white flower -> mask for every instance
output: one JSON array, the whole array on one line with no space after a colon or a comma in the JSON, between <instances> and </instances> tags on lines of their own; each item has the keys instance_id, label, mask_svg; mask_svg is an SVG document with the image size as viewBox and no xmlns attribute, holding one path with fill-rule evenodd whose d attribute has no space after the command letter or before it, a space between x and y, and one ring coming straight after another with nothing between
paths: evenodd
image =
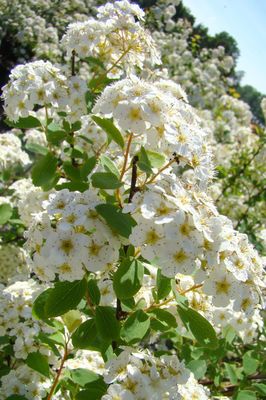
<instances>
[{"instance_id":1,"label":"white flower","mask_svg":"<svg viewBox=\"0 0 266 400\"><path fill-rule=\"evenodd\" d=\"M204 283L203 287L203 291L207 294L213 296L213 304L218 307L225 306L229 304L230 298L234 298L241 297L241 288L234 277L225 270L225 268L220 267L213 270L210 274L208 278Z\"/></svg>"}]
</instances>

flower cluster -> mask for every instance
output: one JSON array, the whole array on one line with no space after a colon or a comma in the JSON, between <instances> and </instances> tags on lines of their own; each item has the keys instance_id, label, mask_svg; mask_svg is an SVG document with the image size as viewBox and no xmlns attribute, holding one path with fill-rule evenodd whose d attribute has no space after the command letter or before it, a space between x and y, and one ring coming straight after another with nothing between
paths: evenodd
<instances>
[{"instance_id":1,"label":"flower cluster","mask_svg":"<svg viewBox=\"0 0 266 400\"><path fill-rule=\"evenodd\" d=\"M5 285L9 280L18 275L22 275L27 276L28 274L28 270L25 259L26 257L25 251L22 248L10 243L5 244L0 244L0 263L1 267L0 272L0 282Z\"/></svg>"},{"instance_id":2,"label":"flower cluster","mask_svg":"<svg viewBox=\"0 0 266 400\"><path fill-rule=\"evenodd\" d=\"M34 300L43 289L39 284L32 280L26 281L19 281L5 288L1 286L0 302L1 308L0 317L1 323L0 334L10 340L13 345L14 356L16 360L11 371L1 378L1 390L0 399L3 400L12 395L23 395L28 399L36 399L40 400L46 395L50 385L50 380L25 365L25 361L30 353L34 353L39 352L49 359L49 364L54 364L58 361L48 346L40 342L37 337L40 332L45 333L51 333L54 331L42 321L34 320L32 316L32 305Z\"/></svg>"},{"instance_id":3,"label":"flower cluster","mask_svg":"<svg viewBox=\"0 0 266 400\"><path fill-rule=\"evenodd\" d=\"M168 26L170 32L164 32L164 25L154 32L153 36L158 47L161 51L164 64L167 68L172 79L182 85L188 94L191 104L198 108L212 108L214 102L222 95L226 94L227 89L234 83L228 75L234 65L234 61L232 57L225 55L224 47L220 46L214 49L202 49L195 55L191 45L191 36L193 36L193 30L191 25L187 20L179 19L175 22L172 20L168 20L166 26ZM157 23L160 23L161 17L151 7L151 13L153 13ZM165 6L161 4L162 12Z\"/></svg>"},{"instance_id":4,"label":"flower cluster","mask_svg":"<svg viewBox=\"0 0 266 400\"><path fill-rule=\"evenodd\" d=\"M72 281L82 279L86 271L94 272L106 270L109 264L116 262L119 256L120 240L115 236L107 225L98 215L94 207L101 203L100 199L92 189L83 193L75 192L70 192L65 189L49 196L49 200L46 204L46 210L42 213L36 215L34 221L29 230L28 235L28 243L29 249L33 254L33 262L32 269L39 279L46 281L53 281L57 275L60 280Z\"/></svg>"},{"instance_id":5,"label":"flower cluster","mask_svg":"<svg viewBox=\"0 0 266 400\"><path fill-rule=\"evenodd\" d=\"M200 127L200 122L193 110L186 102L186 97L180 86L169 80L159 80L159 82L153 83L147 82L136 77L132 76L131 77L109 86L104 90L94 107L93 112L106 116L112 116L123 132L130 131L136 139L136 143L140 146L144 146L148 150L157 151L169 157L174 154L177 158L181 166L188 166L194 169L195 177L201 182L203 187L213 175L211 155L205 141L205 133Z\"/></svg>"},{"instance_id":6,"label":"flower cluster","mask_svg":"<svg viewBox=\"0 0 266 400\"><path fill-rule=\"evenodd\" d=\"M10 198L13 205L18 208L18 212L21 220L26 227L30 225L32 221L33 215L38 213L43 210L42 207L42 202L48 198L49 192L44 192L38 187L34 186L30 178L24 178L16 181L9 187L12 192L12 194Z\"/></svg>"},{"instance_id":7,"label":"flower cluster","mask_svg":"<svg viewBox=\"0 0 266 400\"><path fill-rule=\"evenodd\" d=\"M169 399L180 399L179 387L187 382L190 374L188 370L185 368L183 363L178 360L177 356L171 355L165 355L158 358L153 357L149 352L134 352L134 350L126 349L115 359L106 364L107 371L105 374L105 382L110 384L106 395L101 398L104 400L113 400L119 396L122 400L131 399L151 398L152 400Z\"/></svg>"},{"instance_id":8,"label":"flower cluster","mask_svg":"<svg viewBox=\"0 0 266 400\"><path fill-rule=\"evenodd\" d=\"M11 170L19 166L24 167L31 163L28 154L22 150L21 143L20 139L12 132L8 132L0 134L0 168L2 172L5 170L11 169Z\"/></svg>"},{"instance_id":9,"label":"flower cluster","mask_svg":"<svg viewBox=\"0 0 266 400\"><path fill-rule=\"evenodd\" d=\"M100 58L104 63L107 69L109 77L118 77L124 74L124 69L128 73L134 71L137 67L142 68L146 58L149 58L151 63L158 64L160 60L159 54L151 37L149 32L146 31L141 24L144 19L144 12L136 4L132 4L127 0L113 2L97 8L97 19L90 17L88 21L70 24L62 41L63 46L67 49L68 54L71 55L73 51L82 59L89 57Z\"/></svg>"},{"instance_id":10,"label":"flower cluster","mask_svg":"<svg viewBox=\"0 0 266 400\"><path fill-rule=\"evenodd\" d=\"M263 328L263 318L260 312L260 305L253 305L252 313L248 313L244 310L238 311L234 311L233 302L230 302L227 306L217 307L213 305L211 297L205 294L201 285L196 285L192 276L187 276L179 274L176 276L178 283L174 289L178 293L186 293L186 296L191 307L200 313L211 322L217 332L223 336L223 330L230 327L234 329L235 333L241 338L244 343L249 343L256 338ZM173 302L169 302L165 307L172 308L174 311ZM192 291L191 288L195 288Z\"/></svg>"},{"instance_id":11,"label":"flower cluster","mask_svg":"<svg viewBox=\"0 0 266 400\"><path fill-rule=\"evenodd\" d=\"M5 111L9 119L16 122L20 117L26 117L34 113L35 106L48 108L52 106L54 111L68 111L70 120L75 121L86 112L85 93L87 89L86 84L81 78L73 76L68 79L59 69L47 61L36 61L23 65L19 65L12 70L9 83L3 87L3 97L5 101Z\"/></svg>"},{"instance_id":12,"label":"flower cluster","mask_svg":"<svg viewBox=\"0 0 266 400\"><path fill-rule=\"evenodd\" d=\"M219 211L228 216L234 221L234 225L248 234L253 242L260 251L264 247L258 233L264 224L264 208L261 199L261 176L265 171L265 167L260 161L264 151L263 138L263 129L258 133L258 127L251 125L251 113L247 104L239 99L239 95L233 87L236 82L234 71L236 64L233 57L228 55L222 45L215 48L202 48L205 39L199 34L195 25L186 19L174 18L174 7L169 8L164 1L159 1L149 9L149 21L155 28L153 36L162 53L163 64L166 68L162 72L164 76L168 73L171 78L186 90L190 102L197 110L202 119L202 127L208 134L208 141L211 142L215 163L219 165L222 171L221 179L232 173L240 178L229 181L225 179L218 180L213 187L213 198L218 200ZM250 162L246 160L246 154L250 154ZM222 201L226 194L226 202ZM253 154L259 154L253 158ZM250 166L247 170L246 165Z\"/></svg>"},{"instance_id":13,"label":"flower cluster","mask_svg":"<svg viewBox=\"0 0 266 400\"><path fill-rule=\"evenodd\" d=\"M1 45L5 48L6 44L10 44L10 36L13 40L12 45L10 50L11 54L9 59L9 51L4 62L8 66L15 61L21 62L29 59L29 48L34 57L43 57L55 61L59 61L62 54L60 47L60 39L67 25L74 21L83 21L85 20L95 4L95 0L66 0L62 3L57 3L52 0L15 0L11 3L6 0L2 0L0 6L0 22L1 28L0 37Z\"/></svg>"},{"instance_id":14,"label":"flower cluster","mask_svg":"<svg viewBox=\"0 0 266 400\"><path fill-rule=\"evenodd\" d=\"M220 214L207 192L209 184L214 175L212 149L229 145L230 156L236 149L234 142L253 146L250 111L246 104L227 94L231 82L227 75L232 67L232 58L226 56L223 48L198 51L191 41L192 28L173 19L179 0L167 1L164 13L159 16L164 32L154 36L163 46L163 55L174 81L162 70L153 73L148 67L159 62L159 56L152 38L144 28L144 13L137 5L125 0L118 0L98 8L94 17L70 25L62 42L72 60L71 77L64 69L49 62L37 61L18 66L11 72L11 81L4 88L5 111L10 121L17 121L16 127L33 121L37 129L14 131L22 140L32 157L32 179L15 176L9 189L3 179L3 190L7 195L0 203L13 205L13 216L18 214L27 229L25 251L10 244L0 244L4 266L2 281L10 286L0 287L0 336L4 336L1 357L6 375L1 377L1 400L16 395L35 400L86 397L99 386L101 400L185 400L210 398L210 391L198 383L191 372L198 361L203 361L207 371L196 370L195 377L208 377L210 363L223 362L219 349L228 350L226 340L219 341L214 331L221 337L234 328L239 342L250 343L262 332L262 293L265 288L265 274L262 261L245 234L239 233L228 218ZM22 282L13 270L20 265L19 257L25 252L32 279ZM82 79L78 67L82 64L77 58L93 63L93 80ZM3 229L6 237L12 237L8 215ZM188 90L188 96L177 82L182 82ZM168 54L177 40L176 53ZM6 250L16 256L7 260ZM193 109L189 103L190 99L200 110ZM260 148L255 156L262 160ZM40 374L40 365L45 368L45 374ZM200 345L194 349L191 339ZM13 226L22 224L17 218Z\"/></svg>"},{"instance_id":15,"label":"flower cluster","mask_svg":"<svg viewBox=\"0 0 266 400\"><path fill-rule=\"evenodd\" d=\"M171 176L161 176L160 182L146 187L145 191L134 196L132 203L124 208L125 212L130 211L138 224L133 229L129 239L133 245L139 247L143 257L160 268L165 276L173 277L178 273L187 275L196 274L196 281L203 284L203 292L212 297L212 301L215 306L227 306L231 299L235 301L234 306L236 310L244 309L246 311L250 310L258 301L258 292L260 295L260 287L264 287L263 279L263 265L257 253L248 242L246 235L240 234L234 230L230 221L226 218L218 214L210 199L196 191L190 193Z\"/></svg>"}]
</instances>

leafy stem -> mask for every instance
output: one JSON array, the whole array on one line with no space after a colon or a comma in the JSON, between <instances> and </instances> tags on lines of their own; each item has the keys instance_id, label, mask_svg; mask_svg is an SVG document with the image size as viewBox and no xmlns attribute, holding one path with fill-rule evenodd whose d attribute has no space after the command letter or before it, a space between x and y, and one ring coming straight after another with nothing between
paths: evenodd
<instances>
[{"instance_id":1,"label":"leafy stem","mask_svg":"<svg viewBox=\"0 0 266 400\"><path fill-rule=\"evenodd\" d=\"M58 383L59 379L63 369L65 361L67 360L68 354L68 341L66 341L64 348L64 353L58 370L54 381L47 398L47 400L51 400L54 392Z\"/></svg>"}]
</instances>

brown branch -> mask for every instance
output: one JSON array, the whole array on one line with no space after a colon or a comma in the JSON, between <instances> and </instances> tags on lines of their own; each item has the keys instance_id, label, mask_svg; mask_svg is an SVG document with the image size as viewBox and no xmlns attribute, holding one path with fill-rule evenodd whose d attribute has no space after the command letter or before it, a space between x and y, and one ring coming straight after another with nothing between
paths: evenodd
<instances>
[{"instance_id":1,"label":"brown branch","mask_svg":"<svg viewBox=\"0 0 266 400\"><path fill-rule=\"evenodd\" d=\"M173 159L169 159L171 160L164 166L160 169L159 169L157 173L146 182L144 183L148 184L152 183L161 173L174 163L175 163L179 164L179 160L178 155L177 157L175 153L173 154L174 158Z\"/></svg>"},{"instance_id":2,"label":"brown branch","mask_svg":"<svg viewBox=\"0 0 266 400\"><path fill-rule=\"evenodd\" d=\"M132 199L134 195L138 190L137 186L136 188L137 176L137 167L138 157L137 155L133 157L132 164L132 170L131 181L130 192L129 196L128 203L131 203Z\"/></svg>"},{"instance_id":3,"label":"brown branch","mask_svg":"<svg viewBox=\"0 0 266 400\"><path fill-rule=\"evenodd\" d=\"M75 57L76 53L75 50L72 50L71 63L71 75L74 76L76 75L75 70Z\"/></svg>"},{"instance_id":4,"label":"brown branch","mask_svg":"<svg viewBox=\"0 0 266 400\"><path fill-rule=\"evenodd\" d=\"M64 364L67 359L68 355L68 351L67 344L69 343L66 343L64 349L64 354L60 364L60 366L57 372L57 374L52 386L48 395L47 400L51 400L55 389L57 385L61 374L63 369Z\"/></svg>"}]
</instances>

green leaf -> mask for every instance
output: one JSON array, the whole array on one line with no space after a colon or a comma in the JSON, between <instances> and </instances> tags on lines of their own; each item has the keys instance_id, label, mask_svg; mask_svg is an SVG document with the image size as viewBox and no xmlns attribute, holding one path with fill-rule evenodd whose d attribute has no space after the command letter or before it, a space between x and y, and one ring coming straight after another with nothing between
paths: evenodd
<instances>
[{"instance_id":1,"label":"green leaf","mask_svg":"<svg viewBox=\"0 0 266 400\"><path fill-rule=\"evenodd\" d=\"M48 153L48 149L47 148L36 143L27 143L25 147L27 150L33 153L44 155L46 155Z\"/></svg>"},{"instance_id":2,"label":"green leaf","mask_svg":"<svg viewBox=\"0 0 266 400\"><path fill-rule=\"evenodd\" d=\"M79 392L76 397L77 400L100 400L106 392L107 391L107 387L102 378L101 380L100 378L96 381L91 382L85 385L86 389Z\"/></svg>"},{"instance_id":3,"label":"green leaf","mask_svg":"<svg viewBox=\"0 0 266 400\"><path fill-rule=\"evenodd\" d=\"M73 166L71 161L64 161L63 163L63 167L64 171L69 179L75 181L80 181L81 179L80 171L78 167L74 166Z\"/></svg>"},{"instance_id":4,"label":"green leaf","mask_svg":"<svg viewBox=\"0 0 266 400\"><path fill-rule=\"evenodd\" d=\"M91 181L93 186L97 188L104 189L115 189L121 187L123 184L117 177L115 174L108 172L95 172L91 177Z\"/></svg>"},{"instance_id":5,"label":"green leaf","mask_svg":"<svg viewBox=\"0 0 266 400\"><path fill-rule=\"evenodd\" d=\"M165 157L163 154L148 150L146 150L146 154L148 158L149 162L151 166L151 167L156 168L160 168L164 165L166 160L165 161Z\"/></svg>"},{"instance_id":6,"label":"green leaf","mask_svg":"<svg viewBox=\"0 0 266 400\"><path fill-rule=\"evenodd\" d=\"M71 126L69 122L64 119L63 122L63 127L66 132L69 133L71 132Z\"/></svg>"},{"instance_id":7,"label":"green leaf","mask_svg":"<svg viewBox=\"0 0 266 400\"><path fill-rule=\"evenodd\" d=\"M153 173L152 168L152 166L145 149L142 145L140 151L138 154L138 166L140 169L148 174L152 174Z\"/></svg>"},{"instance_id":8,"label":"green leaf","mask_svg":"<svg viewBox=\"0 0 266 400\"><path fill-rule=\"evenodd\" d=\"M59 351L56 346L58 343L52 338L50 338L50 335L46 334L45 334L42 332L40 332L37 337L40 342L45 344L49 346L50 348L54 353L57 357L61 357L61 355ZM64 338L63 339L64 341Z\"/></svg>"},{"instance_id":9,"label":"green leaf","mask_svg":"<svg viewBox=\"0 0 266 400\"><path fill-rule=\"evenodd\" d=\"M101 75L97 77L90 80L88 85L90 89L92 89L94 93L101 93L104 88L111 83L112 83L118 80L116 79L111 79L106 76Z\"/></svg>"},{"instance_id":10,"label":"green leaf","mask_svg":"<svg viewBox=\"0 0 266 400\"><path fill-rule=\"evenodd\" d=\"M94 279L90 279L88 282L88 292L90 300L93 305L99 305L100 301L101 295L100 291L97 285L97 281Z\"/></svg>"},{"instance_id":11,"label":"green leaf","mask_svg":"<svg viewBox=\"0 0 266 400\"><path fill-rule=\"evenodd\" d=\"M96 313L95 318L97 330L101 337L105 340L111 340L109 341L115 340L119 338L120 326L119 322L116 318L115 311L112 307L104 306L99 306L97 307L96 308Z\"/></svg>"},{"instance_id":12,"label":"green leaf","mask_svg":"<svg viewBox=\"0 0 266 400\"><path fill-rule=\"evenodd\" d=\"M7 398L5 399L8 400L27 400L27 398L23 396L19 395L12 395Z\"/></svg>"},{"instance_id":13,"label":"green leaf","mask_svg":"<svg viewBox=\"0 0 266 400\"><path fill-rule=\"evenodd\" d=\"M57 159L52 153L48 153L43 157L37 161L32 170L32 180L34 185L37 186L41 186L44 190L48 190L52 188L54 184L59 178L60 177L56 174L57 164Z\"/></svg>"},{"instance_id":14,"label":"green leaf","mask_svg":"<svg viewBox=\"0 0 266 400\"><path fill-rule=\"evenodd\" d=\"M243 365L244 371L246 375L254 374L256 372L259 365L259 361L255 358L256 356L256 355L253 351L249 351L245 353L243 357Z\"/></svg>"},{"instance_id":15,"label":"green leaf","mask_svg":"<svg viewBox=\"0 0 266 400\"><path fill-rule=\"evenodd\" d=\"M44 355L39 352L34 352L36 353L30 353L25 361L27 366L45 376L46 377L50 378L50 373L48 359Z\"/></svg>"},{"instance_id":16,"label":"green leaf","mask_svg":"<svg viewBox=\"0 0 266 400\"><path fill-rule=\"evenodd\" d=\"M264 395L266 398L266 384L260 383L255 383L252 385L259 393L260 394Z\"/></svg>"},{"instance_id":17,"label":"green leaf","mask_svg":"<svg viewBox=\"0 0 266 400\"><path fill-rule=\"evenodd\" d=\"M82 125L81 121L78 121L74 122L71 126L71 131L74 132L80 130Z\"/></svg>"},{"instance_id":18,"label":"green leaf","mask_svg":"<svg viewBox=\"0 0 266 400\"><path fill-rule=\"evenodd\" d=\"M118 179L120 175L118 168L117 170L117 168L115 164L110 158L105 155L101 155L100 157L100 161L103 166L107 172L110 172L117 176Z\"/></svg>"},{"instance_id":19,"label":"green leaf","mask_svg":"<svg viewBox=\"0 0 266 400\"><path fill-rule=\"evenodd\" d=\"M32 314L35 319L45 320L48 318L45 309L45 305L49 296L53 290L51 287L40 294L35 300L33 304L32 310Z\"/></svg>"},{"instance_id":20,"label":"green leaf","mask_svg":"<svg viewBox=\"0 0 266 400\"><path fill-rule=\"evenodd\" d=\"M126 321L121 329L121 337L125 342L129 344L133 344L138 342L141 341L148 331L150 327L150 317L145 312L141 310L138 310L130 316Z\"/></svg>"},{"instance_id":21,"label":"green leaf","mask_svg":"<svg viewBox=\"0 0 266 400\"><path fill-rule=\"evenodd\" d=\"M72 343L75 349L76 348L85 349L89 349L92 347L94 350L94 346L92 344L95 340L97 336L96 325L94 319L89 319L80 325L74 333L73 332L72 339Z\"/></svg>"},{"instance_id":22,"label":"green leaf","mask_svg":"<svg viewBox=\"0 0 266 400\"><path fill-rule=\"evenodd\" d=\"M166 277L162 274L160 269L158 269L157 274L156 280L157 294L157 300L160 300L165 298L170 293L171 289L171 279L167 277Z\"/></svg>"},{"instance_id":23,"label":"green leaf","mask_svg":"<svg viewBox=\"0 0 266 400\"><path fill-rule=\"evenodd\" d=\"M77 310L70 310L61 317L69 332L72 333L82 322L82 318L80 312Z\"/></svg>"},{"instance_id":24,"label":"green leaf","mask_svg":"<svg viewBox=\"0 0 266 400\"><path fill-rule=\"evenodd\" d=\"M88 175L91 173L95 166L97 162L96 156L95 158L94 156L85 160L80 169L80 173L81 177L83 180L87 180Z\"/></svg>"},{"instance_id":25,"label":"green leaf","mask_svg":"<svg viewBox=\"0 0 266 400\"><path fill-rule=\"evenodd\" d=\"M172 328L176 328L177 327L177 323L175 317L169 312L163 309L155 308L148 313L151 317L151 327L153 330L166 331Z\"/></svg>"},{"instance_id":26,"label":"green leaf","mask_svg":"<svg viewBox=\"0 0 266 400\"><path fill-rule=\"evenodd\" d=\"M82 192L86 191L89 187L89 183L83 182L75 182L71 181L73 182L68 182L58 185L55 186L56 190L68 189L70 191L77 191Z\"/></svg>"},{"instance_id":27,"label":"green leaf","mask_svg":"<svg viewBox=\"0 0 266 400\"><path fill-rule=\"evenodd\" d=\"M240 390L237 395L236 400L256 400L257 398L256 394L254 392L247 390Z\"/></svg>"},{"instance_id":28,"label":"green leaf","mask_svg":"<svg viewBox=\"0 0 266 400\"><path fill-rule=\"evenodd\" d=\"M222 329L222 334L224 338L227 343L231 344L236 336L236 332L234 328L230 325L228 325Z\"/></svg>"},{"instance_id":29,"label":"green leaf","mask_svg":"<svg viewBox=\"0 0 266 400\"><path fill-rule=\"evenodd\" d=\"M121 307L123 311L127 312L131 312L135 307L135 302L134 298L129 298L131 299L127 299L121 300Z\"/></svg>"},{"instance_id":30,"label":"green leaf","mask_svg":"<svg viewBox=\"0 0 266 400\"><path fill-rule=\"evenodd\" d=\"M71 337L74 348L81 349L86 349L98 351L105 352L109 345L111 341L105 342L99 334L97 330L95 319L94 318L86 321L78 327Z\"/></svg>"},{"instance_id":31,"label":"green leaf","mask_svg":"<svg viewBox=\"0 0 266 400\"><path fill-rule=\"evenodd\" d=\"M20 117L18 121L14 122L9 120L5 120L5 123L9 126L13 128L24 129L36 128L42 126L40 121L35 117L31 116L29 116L24 118Z\"/></svg>"},{"instance_id":32,"label":"green leaf","mask_svg":"<svg viewBox=\"0 0 266 400\"><path fill-rule=\"evenodd\" d=\"M200 314L192 308L183 306L184 305L178 305L178 311L179 315L182 321L186 327L192 334L199 343L203 346L213 348L217 348L218 344L218 340L215 331L210 323Z\"/></svg>"},{"instance_id":33,"label":"green leaf","mask_svg":"<svg viewBox=\"0 0 266 400\"><path fill-rule=\"evenodd\" d=\"M177 303L177 304L186 308L187 308L189 304L188 301L187 297L179 294L174 288L174 287L176 284L174 280L172 280L171 284L174 296Z\"/></svg>"},{"instance_id":34,"label":"green leaf","mask_svg":"<svg viewBox=\"0 0 266 400\"><path fill-rule=\"evenodd\" d=\"M0 346L7 344L9 344L10 340L10 337L7 335L3 336L0 336Z\"/></svg>"},{"instance_id":35,"label":"green leaf","mask_svg":"<svg viewBox=\"0 0 266 400\"><path fill-rule=\"evenodd\" d=\"M234 385L236 385L238 381L238 378L235 365L234 364L224 363L225 369L229 378L230 382Z\"/></svg>"},{"instance_id":36,"label":"green leaf","mask_svg":"<svg viewBox=\"0 0 266 400\"><path fill-rule=\"evenodd\" d=\"M48 142L55 145L59 145L67 136L67 134L63 128L59 125L53 122L47 126L46 135Z\"/></svg>"},{"instance_id":37,"label":"green leaf","mask_svg":"<svg viewBox=\"0 0 266 400\"><path fill-rule=\"evenodd\" d=\"M114 205L110 204L100 204L95 207L96 211L104 218L106 222L113 231L124 237L128 238L131 233L132 229L136 224L135 220L128 214L124 214L120 208Z\"/></svg>"},{"instance_id":38,"label":"green leaf","mask_svg":"<svg viewBox=\"0 0 266 400\"><path fill-rule=\"evenodd\" d=\"M197 380L200 379L201 379L205 376L207 369L207 364L205 360L191 360L187 365L187 366L194 375Z\"/></svg>"},{"instance_id":39,"label":"green leaf","mask_svg":"<svg viewBox=\"0 0 266 400\"><path fill-rule=\"evenodd\" d=\"M113 286L116 294L119 299L127 299L132 297L138 292L141 287L144 273L144 267L142 263L135 259L124 259L121 263L118 269L115 273L113 279Z\"/></svg>"},{"instance_id":40,"label":"green leaf","mask_svg":"<svg viewBox=\"0 0 266 400\"><path fill-rule=\"evenodd\" d=\"M105 67L103 63L100 59L90 56L88 57L87 57L83 60L85 61L89 64L93 64L98 66L105 70Z\"/></svg>"},{"instance_id":41,"label":"green leaf","mask_svg":"<svg viewBox=\"0 0 266 400\"><path fill-rule=\"evenodd\" d=\"M83 280L70 282L66 281L60 282L55 283L55 287L50 292L44 306L45 312L48 317L55 317L64 314L70 310L75 308L79 303L84 295L86 290L86 281L84 278Z\"/></svg>"},{"instance_id":42,"label":"green leaf","mask_svg":"<svg viewBox=\"0 0 266 400\"><path fill-rule=\"evenodd\" d=\"M88 370L84 368L78 368L76 369L72 369L70 373L71 375L71 380L75 383L83 387L87 384L99 380L100 376L92 371Z\"/></svg>"},{"instance_id":43,"label":"green leaf","mask_svg":"<svg viewBox=\"0 0 266 400\"><path fill-rule=\"evenodd\" d=\"M75 137L83 139L84 141L90 144L93 144L93 141L90 139L83 135L78 135Z\"/></svg>"},{"instance_id":44,"label":"green leaf","mask_svg":"<svg viewBox=\"0 0 266 400\"><path fill-rule=\"evenodd\" d=\"M49 340L58 345L63 346L65 345L65 339L62 333L60 332L56 332L54 333L49 335Z\"/></svg>"},{"instance_id":45,"label":"green leaf","mask_svg":"<svg viewBox=\"0 0 266 400\"><path fill-rule=\"evenodd\" d=\"M93 116L92 118L94 122L104 130L107 134L109 138L115 142L123 149L124 147L124 141L123 137L120 132L114 124L111 119L107 119L98 117L97 116Z\"/></svg>"},{"instance_id":46,"label":"green leaf","mask_svg":"<svg viewBox=\"0 0 266 400\"><path fill-rule=\"evenodd\" d=\"M9 204L5 203L0 205L0 225L3 225L8 222L8 220L12 217L13 211L12 206Z\"/></svg>"}]
</instances>

